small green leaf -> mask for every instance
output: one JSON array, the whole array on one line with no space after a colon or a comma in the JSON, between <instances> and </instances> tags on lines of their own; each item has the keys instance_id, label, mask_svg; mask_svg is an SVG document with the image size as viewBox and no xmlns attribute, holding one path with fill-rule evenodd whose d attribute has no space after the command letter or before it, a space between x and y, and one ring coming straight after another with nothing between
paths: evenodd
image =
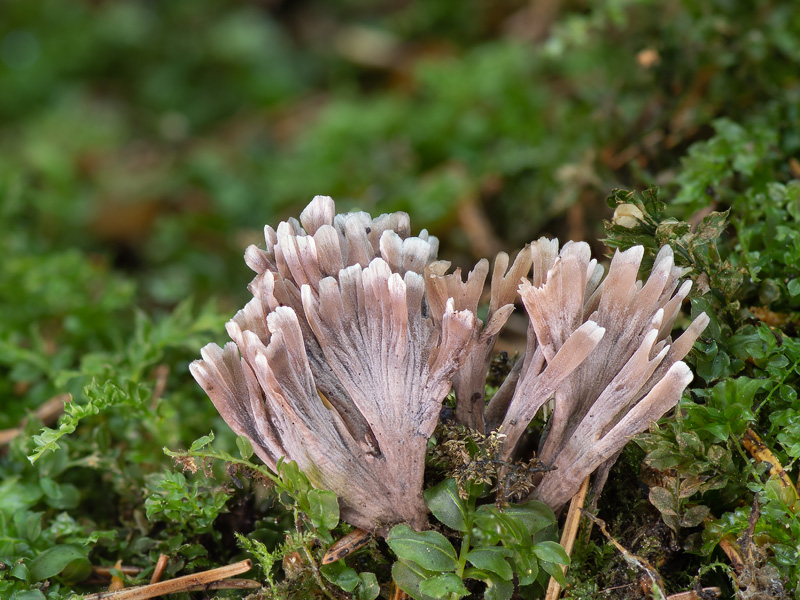
<instances>
[{"instance_id":1,"label":"small green leaf","mask_svg":"<svg viewBox=\"0 0 800 600\"><path fill-rule=\"evenodd\" d=\"M529 585L535 581L539 573L539 566L535 556L526 549L525 551L514 550L514 558L515 570L521 586Z\"/></svg>"},{"instance_id":2,"label":"small green leaf","mask_svg":"<svg viewBox=\"0 0 800 600\"><path fill-rule=\"evenodd\" d=\"M534 545L532 548L533 553L542 561L565 565L570 565L570 559L563 547L555 541L545 541Z\"/></svg>"},{"instance_id":3,"label":"small green leaf","mask_svg":"<svg viewBox=\"0 0 800 600\"><path fill-rule=\"evenodd\" d=\"M481 545L492 546L498 544L503 538L504 529L501 522L492 514L479 509L474 516L474 527L473 532L479 539Z\"/></svg>"},{"instance_id":4,"label":"small green leaf","mask_svg":"<svg viewBox=\"0 0 800 600\"><path fill-rule=\"evenodd\" d=\"M655 486L650 489L649 494L649 501L664 515L677 515L678 507L678 500L670 491L663 487Z\"/></svg>"},{"instance_id":5,"label":"small green leaf","mask_svg":"<svg viewBox=\"0 0 800 600\"><path fill-rule=\"evenodd\" d=\"M484 600L510 600L514 591L514 585L512 581L506 581L490 574L490 579L485 581L487 586L484 595Z\"/></svg>"},{"instance_id":6,"label":"small green leaf","mask_svg":"<svg viewBox=\"0 0 800 600\"><path fill-rule=\"evenodd\" d=\"M469 552L466 559L476 567L495 573L505 580L511 580L513 576L513 570L505 558L514 555L512 551L501 546L493 546L489 547L481 547L475 548Z\"/></svg>"},{"instance_id":7,"label":"small green leaf","mask_svg":"<svg viewBox=\"0 0 800 600\"><path fill-rule=\"evenodd\" d=\"M506 516L523 524L527 529L529 534L532 535L556 523L556 519L554 513L546 504L534 500L523 504L506 506L503 512Z\"/></svg>"},{"instance_id":8,"label":"small green leaf","mask_svg":"<svg viewBox=\"0 0 800 600\"><path fill-rule=\"evenodd\" d=\"M327 490L312 489L307 495L310 509L308 515L313 525L318 528L330 530L336 527L340 517L338 501L337 497L335 493Z\"/></svg>"},{"instance_id":9,"label":"small green leaf","mask_svg":"<svg viewBox=\"0 0 800 600\"><path fill-rule=\"evenodd\" d=\"M252 445L249 439L243 436L238 436L236 440L236 444L240 454L241 458L245 460L249 460L252 456L254 452Z\"/></svg>"},{"instance_id":10,"label":"small green leaf","mask_svg":"<svg viewBox=\"0 0 800 600\"><path fill-rule=\"evenodd\" d=\"M27 541L32 542L36 541L39 537L42 529L41 524L41 518L43 513L39 512L18 511L14 513L14 523L19 537Z\"/></svg>"},{"instance_id":11,"label":"small green leaf","mask_svg":"<svg viewBox=\"0 0 800 600\"><path fill-rule=\"evenodd\" d=\"M83 581L85 579L92 573L92 566L88 558L79 558L69 563L61 572L61 577L67 582L71 584Z\"/></svg>"},{"instance_id":12,"label":"small green leaf","mask_svg":"<svg viewBox=\"0 0 800 600\"><path fill-rule=\"evenodd\" d=\"M513 513L507 514L493 505L483 505L476 510L475 521L476 525L486 533L488 537L499 534L501 539L505 542L508 537L513 537L515 542L519 544L526 545L530 544L531 536L525 522L514 517ZM499 526L503 531L497 531Z\"/></svg>"},{"instance_id":13,"label":"small green leaf","mask_svg":"<svg viewBox=\"0 0 800 600\"><path fill-rule=\"evenodd\" d=\"M708 479L708 476L693 475L681 481L679 489L679 496L681 499L690 497L700 490L704 488L705 483Z\"/></svg>"},{"instance_id":14,"label":"small green leaf","mask_svg":"<svg viewBox=\"0 0 800 600\"><path fill-rule=\"evenodd\" d=\"M412 562L408 562L401 559L392 566L392 577L397 586L415 600L428 600L432 597L423 594L420 590L420 583L426 579L435 575L435 573L425 570L418 565Z\"/></svg>"},{"instance_id":15,"label":"small green leaf","mask_svg":"<svg viewBox=\"0 0 800 600\"><path fill-rule=\"evenodd\" d=\"M27 483L20 481L19 476L6 476L0 484L0 514L12 515L21 510L31 506L39 500L43 493L40 486L35 483Z\"/></svg>"},{"instance_id":16,"label":"small green leaf","mask_svg":"<svg viewBox=\"0 0 800 600\"><path fill-rule=\"evenodd\" d=\"M474 579L482 581L487 585L484 594L484 600L510 600L513 594L514 589L514 585L513 581L506 581L499 577L496 573L481 569L471 567L464 570L463 579Z\"/></svg>"},{"instance_id":17,"label":"small green leaf","mask_svg":"<svg viewBox=\"0 0 800 600\"><path fill-rule=\"evenodd\" d=\"M303 496L308 493L311 488L310 482L303 472L299 468L295 461L289 461L287 462L279 462L277 468L281 479L295 499L305 501Z\"/></svg>"},{"instance_id":18,"label":"small green leaf","mask_svg":"<svg viewBox=\"0 0 800 600\"><path fill-rule=\"evenodd\" d=\"M24 563L21 562L14 565L9 572L10 576L25 582L26 583L30 583L30 572L28 568Z\"/></svg>"},{"instance_id":19,"label":"small green leaf","mask_svg":"<svg viewBox=\"0 0 800 600\"><path fill-rule=\"evenodd\" d=\"M557 564L550 562L546 562L544 561L540 563L543 570L553 577L562 587L566 587L567 585L566 579L563 571L561 566Z\"/></svg>"},{"instance_id":20,"label":"small green leaf","mask_svg":"<svg viewBox=\"0 0 800 600\"><path fill-rule=\"evenodd\" d=\"M680 462L680 458L673 446L666 446L662 447L658 447L647 454L644 462L655 469L663 470L676 467Z\"/></svg>"},{"instance_id":21,"label":"small green leaf","mask_svg":"<svg viewBox=\"0 0 800 600\"><path fill-rule=\"evenodd\" d=\"M213 431L211 431L208 436L204 436L194 441L189 448L189 452L194 452L198 451L212 443L215 437Z\"/></svg>"},{"instance_id":22,"label":"small green leaf","mask_svg":"<svg viewBox=\"0 0 800 600\"><path fill-rule=\"evenodd\" d=\"M348 592L352 592L361 583L361 579L356 571L345 564L344 560L320 566L320 571L327 580L333 583L342 589Z\"/></svg>"},{"instance_id":23,"label":"small green leaf","mask_svg":"<svg viewBox=\"0 0 800 600\"><path fill-rule=\"evenodd\" d=\"M707 215L698 226L696 231L694 243L699 244L707 243L717 239L721 235L725 228L730 209L724 212L712 212Z\"/></svg>"},{"instance_id":24,"label":"small green leaf","mask_svg":"<svg viewBox=\"0 0 800 600\"><path fill-rule=\"evenodd\" d=\"M421 592L435 598L441 598L455 594L460 598L469 594L469 592L465 587L460 577L454 573L444 573L425 580L421 582L419 588Z\"/></svg>"},{"instance_id":25,"label":"small green leaf","mask_svg":"<svg viewBox=\"0 0 800 600\"><path fill-rule=\"evenodd\" d=\"M467 532L467 509L459 494L458 486L453 478L448 478L432 488L425 490L424 495L425 501L428 507L437 519L452 529L463 532Z\"/></svg>"},{"instance_id":26,"label":"small green leaf","mask_svg":"<svg viewBox=\"0 0 800 600\"><path fill-rule=\"evenodd\" d=\"M67 483L61 484L56 483L52 478L44 477L39 480L41 488L45 495L44 501L53 508L61 510L72 509L76 507L80 500L80 493L76 486Z\"/></svg>"},{"instance_id":27,"label":"small green leaf","mask_svg":"<svg viewBox=\"0 0 800 600\"><path fill-rule=\"evenodd\" d=\"M750 410L756 392L765 385L766 380L760 379L753 379L746 377L739 377L735 379L731 379L718 383L712 388L709 406L711 406L722 409L728 406L736 406L740 411L744 408Z\"/></svg>"},{"instance_id":28,"label":"small green leaf","mask_svg":"<svg viewBox=\"0 0 800 600\"><path fill-rule=\"evenodd\" d=\"M406 525L402 524L393 527L386 539L387 543L399 558L417 563L420 567L432 571L453 571L458 567L457 554L451 543L440 533L433 531L416 532Z\"/></svg>"},{"instance_id":29,"label":"small green leaf","mask_svg":"<svg viewBox=\"0 0 800 600\"><path fill-rule=\"evenodd\" d=\"M46 600L46 598L42 592L38 590L23 590L15 592L11 597L10 600Z\"/></svg>"},{"instance_id":30,"label":"small green leaf","mask_svg":"<svg viewBox=\"0 0 800 600\"><path fill-rule=\"evenodd\" d=\"M65 545L63 544L50 547L46 550L35 557L27 564L33 581L41 581L59 574L63 570L73 561L77 559L86 558L88 553L86 549L81 548L71 545Z\"/></svg>"},{"instance_id":31,"label":"small green leaf","mask_svg":"<svg viewBox=\"0 0 800 600\"><path fill-rule=\"evenodd\" d=\"M696 505L698 506L693 506L686 510L681 517L680 523L681 527L695 527L701 524L710 513L709 507L704 505Z\"/></svg>"}]
</instances>

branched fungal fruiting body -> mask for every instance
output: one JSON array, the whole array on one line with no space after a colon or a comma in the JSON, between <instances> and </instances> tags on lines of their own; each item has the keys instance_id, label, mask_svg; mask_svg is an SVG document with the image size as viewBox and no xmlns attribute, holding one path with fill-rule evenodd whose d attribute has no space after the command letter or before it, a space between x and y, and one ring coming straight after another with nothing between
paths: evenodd
<instances>
[{"instance_id":1,"label":"branched fungal fruiting body","mask_svg":"<svg viewBox=\"0 0 800 600\"><path fill-rule=\"evenodd\" d=\"M340 500L342 518L357 527L384 532L389 525L403 521L420 530L428 525L422 493L426 446L438 422L442 403L452 386L456 397L455 420L483 434L501 428L497 464L518 465L518 442L541 406L555 397L555 408L538 459L552 473L515 475L512 493L524 495L535 482L534 496L556 509L569 499L585 477L617 454L625 443L676 404L692 375L681 361L709 320L702 314L674 344L668 336L690 284L680 285L681 270L675 267L668 246L661 250L646 285L636 279L642 255L641 246L615 255L606 280L585 243L568 243L559 251L558 242L542 239L520 251L513 262L503 252L495 259L487 323L479 321L476 310L490 268L484 259L463 282L459 269L448 275L449 263L435 260L439 242L424 231L411 237L409 216L402 212L373 218L365 213L336 214L332 199L319 196L295 219L265 229L266 249L248 248L244 260L258 274L249 286L254 297L226 326L232 341L222 348L210 343L190 369L233 431L248 438L261 459L273 469L280 458L296 461L315 486L334 491ZM484 400L487 371L496 338L514 308L518 293L530 318L527 349L487 406ZM497 474L500 482L510 471Z\"/></svg>"},{"instance_id":2,"label":"branched fungal fruiting body","mask_svg":"<svg viewBox=\"0 0 800 600\"><path fill-rule=\"evenodd\" d=\"M428 524L422 493L426 444L436 425L443 398L450 390L450 381L474 343L477 322L473 312L455 309L451 299L435 322L429 317L422 272L436 252L436 242L425 234L409 238L408 216L398 213L372 219L364 213L334 216L332 199L318 196L300 216L305 230L296 222L281 223L276 231L266 228L267 250L247 249L247 262L258 274L250 287L255 298L227 324L233 342L221 349L212 343L203 349L203 360L192 364L192 372L236 434L247 436L259 456L273 469L280 456L297 462L315 486L334 491L340 499L342 518L360 528L373 529L404 521L421 530Z\"/></svg>"}]
</instances>

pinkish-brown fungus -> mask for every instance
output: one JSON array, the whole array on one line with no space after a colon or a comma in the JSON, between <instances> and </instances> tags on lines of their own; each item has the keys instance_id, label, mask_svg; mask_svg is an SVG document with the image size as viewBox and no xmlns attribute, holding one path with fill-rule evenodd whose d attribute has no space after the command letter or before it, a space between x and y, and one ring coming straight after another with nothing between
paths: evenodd
<instances>
[{"instance_id":1,"label":"pinkish-brown fungus","mask_svg":"<svg viewBox=\"0 0 800 600\"><path fill-rule=\"evenodd\" d=\"M231 341L222 348L210 343L190 370L232 429L250 440L259 457L274 470L280 457L295 461L316 486L338 494L343 519L357 527L385 532L391 524L405 522L420 530L429 524L422 493L426 448L451 385L456 395L456 421L482 431L502 428L505 459L517 458L522 434L541 407L553 400L549 431L541 444L540 459L555 469L544 476L532 495L557 509L572 497L585 477L611 463L627 441L675 406L692 375L681 361L709 320L702 313L674 343L668 336L691 283L682 283L669 246L661 249L646 284L636 280L644 249L635 247L615 255L606 278L585 243L568 242L559 250L557 241L541 239L519 252L512 264L505 252L497 255L492 273L487 323L480 322L476 314L490 266L483 259L463 282L460 270L447 274L449 263L435 260L439 242L424 231L411 237L408 214L396 213L373 218L366 213L335 214L334 202L318 195L296 219L265 230L266 248L248 247L244 260L258 274L249 286L254 298L227 323ZM526 352L488 405L484 398L487 368L497 336L514 308L518 294L530 319Z\"/></svg>"}]
</instances>

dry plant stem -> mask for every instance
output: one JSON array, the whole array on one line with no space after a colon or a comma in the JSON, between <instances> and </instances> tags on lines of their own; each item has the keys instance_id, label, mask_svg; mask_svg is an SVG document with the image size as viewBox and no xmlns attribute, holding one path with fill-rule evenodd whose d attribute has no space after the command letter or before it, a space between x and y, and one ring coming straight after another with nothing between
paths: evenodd
<instances>
[{"instance_id":1,"label":"dry plant stem","mask_svg":"<svg viewBox=\"0 0 800 600\"><path fill-rule=\"evenodd\" d=\"M166 388L170 371L169 365L161 364L153 369L152 375L155 379L155 385L151 402L151 407L155 410Z\"/></svg>"},{"instance_id":2,"label":"dry plant stem","mask_svg":"<svg viewBox=\"0 0 800 600\"><path fill-rule=\"evenodd\" d=\"M169 556L164 553L160 554L153 572L150 582L150 584L154 584L159 582L161 578L169 560Z\"/></svg>"},{"instance_id":3,"label":"dry plant stem","mask_svg":"<svg viewBox=\"0 0 800 600\"><path fill-rule=\"evenodd\" d=\"M263 587L261 583L255 580L241 579L227 579L220 581L214 582L207 584L190 587L186 590L187 592L213 590L238 589L259 589Z\"/></svg>"},{"instance_id":4,"label":"dry plant stem","mask_svg":"<svg viewBox=\"0 0 800 600\"><path fill-rule=\"evenodd\" d=\"M195 589L208 589L207 586L226 578L246 572L253 566L249 559L229 565L190 575L185 576L154 584L130 588L114 592L104 592L85 596L85 600L103 600L107 599L122 600L144 600L165 595L185 592Z\"/></svg>"},{"instance_id":5,"label":"dry plant stem","mask_svg":"<svg viewBox=\"0 0 800 600\"><path fill-rule=\"evenodd\" d=\"M739 574L743 573L744 567L743 560L735 546L735 543L731 536L726 536L720 541L719 546L728 557L735 571Z\"/></svg>"},{"instance_id":6,"label":"dry plant stem","mask_svg":"<svg viewBox=\"0 0 800 600\"><path fill-rule=\"evenodd\" d=\"M771 465L769 473L771 477L776 477L783 488L789 488L793 490L796 498L800 497L797 489L791 479L778 460L756 432L748 427L742 438L742 443L746 450L758 461L767 463Z\"/></svg>"},{"instance_id":7,"label":"dry plant stem","mask_svg":"<svg viewBox=\"0 0 800 600\"><path fill-rule=\"evenodd\" d=\"M741 574L744 569L744 561L738 548L735 540L733 536L729 534L721 538L718 545L728 558L737 574ZM707 523L717 519L712 515L708 515L704 521Z\"/></svg>"},{"instance_id":8,"label":"dry plant stem","mask_svg":"<svg viewBox=\"0 0 800 600\"><path fill-rule=\"evenodd\" d=\"M744 571L744 561L737 547L733 536L727 535L722 538L719 543L719 546L726 555L730 561L732 566L737 573L740 574Z\"/></svg>"},{"instance_id":9,"label":"dry plant stem","mask_svg":"<svg viewBox=\"0 0 800 600\"><path fill-rule=\"evenodd\" d=\"M657 570L647 561L633 554L612 537L608 531L605 522L595 516L588 511L582 510L580 511L599 527L603 534L616 549L620 552L627 563L632 566L645 572L647 579L649 579L648 586L654 598L666 598L664 591L664 582Z\"/></svg>"},{"instance_id":10,"label":"dry plant stem","mask_svg":"<svg viewBox=\"0 0 800 600\"><path fill-rule=\"evenodd\" d=\"M578 530L582 508L585 502L589 487L590 478L588 476L583 482L576 495L572 498L566 519L560 542L564 549L569 557L573 549ZM560 584L551 576L548 586L545 600L555 600L560 597L561 588ZM565 574L568 566L562 565L562 570Z\"/></svg>"},{"instance_id":11,"label":"dry plant stem","mask_svg":"<svg viewBox=\"0 0 800 600\"><path fill-rule=\"evenodd\" d=\"M758 521L761 513L758 495L753 498L752 508L748 520L748 528L740 536L737 540L739 546L745 558L747 564L754 564L757 558L753 548L753 536L756 524Z\"/></svg>"},{"instance_id":12,"label":"dry plant stem","mask_svg":"<svg viewBox=\"0 0 800 600\"><path fill-rule=\"evenodd\" d=\"M466 235L474 256L481 257L495 255L501 250L502 244L495 234L494 230L486 214L474 194L470 194L458 205L457 216L462 229Z\"/></svg>"},{"instance_id":13,"label":"dry plant stem","mask_svg":"<svg viewBox=\"0 0 800 600\"><path fill-rule=\"evenodd\" d=\"M315 581L320 589L326 596L332 600L337 600L331 592L323 579L319 569L319 566L305 542L301 543L301 549L305 557L305 561L311 568ZM299 513L295 510L295 527L297 531L302 531L302 526Z\"/></svg>"},{"instance_id":14,"label":"dry plant stem","mask_svg":"<svg viewBox=\"0 0 800 600\"><path fill-rule=\"evenodd\" d=\"M115 592L119 590L124 590L125 586L123 578L117 575L113 575L108 590L110 592ZM119 569L122 565L121 559L115 563L115 569Z\"/></svg>"},{"instance_id":15,"label":"dry plant stem","mask_svg":"<svg viewBox=\"0 0 800 600\"><path fill-rule=\"evenodd\" d=\"M97 576L109 578L111 577L111 569L116 569L126 575L135 575L141 572L142 568L131 566L122 566L118 568L116 567L100 566L92 565L92 570Z\"/></svg>"},{"instance_id":16,"label":"dry plant stem","mask_svg":"<svg viewBox=\"0 0 800 600\"><path fill-rule=\"evenodd\" d=\"M20 428L11 428L4 430L0 430L0 447L8 444L20 434Z\"/></svg>"},{"instance_id":17,"label":"dry plant stem","mask_svg":"<svg viewBox=\"0 0 800 600\"><path fill-rule=\"evenodd\" d=\"M667 597L666 600L704 600L712 595L715 597L721 596L721 589L718 587L707 587L701 589L699 592L694 590L687 591L674 594Z\"/></svg>"},{"instance_id":18,"label":"dry plant stem","mask_svg":"<svg viewBox=\"0 0 800 600\"><path fill-rule=\"evenodd\" d=\"M34 415L46 425L50 425L54 424L63 412L65 403L70 401L70 394L60 394L46 401L34 411ZM4 430L0 430L0 446L8 444L20 434L24 428L27 419L24 419L17 427Z\"/></svg>"},{"instance_id":19,"label":"dry plant stem","mask_svg":"<svg viewBox=\"0 0 800 600\"><path fill-rule=\"evenodd\" d=\"M390 600L408 600L409 597L406 592L393 583L392 586L392 590Z\"/></svg>"},{"instance_id":20,"label":"dry plant stem","mask_svg":"<svg viewBox=\"0 0 800 600\"><path fill-rule=\"evenodd\" d=\"M205 584L192 586L180 591L183 592L192 592L196 591L201 592L217 590L226 590L231 589L238 590L259 589L263 587L261 583L255 580L243 579L226 579ZM118 592L106 592L105 595L94 595L86 596L84 600L94 600L97 598L108 598L115 599L120 597ZM136 596L126 597L130 600L137 600L141 599L152 598L153 596L146 595L144 596ZM145 593L148 586L127 589L126 591L138 590Z\"/></svg>"}]
</instances>

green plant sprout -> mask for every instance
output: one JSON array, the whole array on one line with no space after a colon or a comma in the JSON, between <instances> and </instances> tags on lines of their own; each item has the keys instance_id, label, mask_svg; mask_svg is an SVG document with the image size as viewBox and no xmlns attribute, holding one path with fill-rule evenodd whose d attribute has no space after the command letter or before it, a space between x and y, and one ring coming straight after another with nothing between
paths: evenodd
<instances>
[{"instance_id":1,"label":"green plant sprout","mask_svg":"<svg viewBox=\"0 0 800 600\"><path fill-rule=\"evenodd\" d=\"M225 451L212 449L215 435L211 432L192 443L188 451L174 451L164 448L164 452L185 469L193 472L207 467L210 461L220 461L228 465L233 465L269 483L286 509L291 510L295 530L285 544L274 550L269 550L260 540L250 539L237 533L236 537L240 545L255 556L260 564L268 587L276 599L287 590L287 586L277 584L274 579L273 567L278 561L299 550L301 554L301 562L310 572L320 590L329 598L334 599L327 582L355 595L358 600L372 600L377 597L377 581L373 573L360 573L342 564L321 565L320 560L324 551L335 541L331 533L340 525L338 500L333 492L315 489L293 461L288 462L278 461L276 474L262 464L252 462L253 448L247 438L240 436L236 439L239 458ZM312 544L321 545L322 551L312 551Z\"/></svg>"}]
</instances>

